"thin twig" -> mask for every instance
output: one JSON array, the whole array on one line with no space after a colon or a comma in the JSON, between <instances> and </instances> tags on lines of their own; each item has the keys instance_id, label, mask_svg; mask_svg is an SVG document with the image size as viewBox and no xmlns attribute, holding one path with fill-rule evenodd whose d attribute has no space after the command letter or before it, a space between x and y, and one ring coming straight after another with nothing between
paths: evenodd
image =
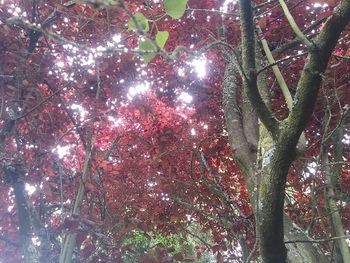
<instances>
[{"instance_id":1,"label":"thin twig","mask_svg":"<svg viewBox=\"0 0 350 263\"><path fill-rule=\"evenodd\" d=\"M297 54L290 56L288 56L279 60L278 60L273 63L266 66L259 70L257 74L259 74L264 71L268 69L273 66L277 65L281 63L295 58L303 56L309 53L307 52L302 52L304 53Z\"/></svg>"},{"instance_id":2,"label":"thin twig","mask_svg":"<svg viewBox=\"0 0 350 263\"><path fill-rule=\"evenodd\" d=\"M306 240L293 240L283 242L286 244L291 243L321 243L333 241L346 238L346 239L350 238L350 236L349 235L345 235L343 236L333 237L331 238L315 240L314 239Z\"/></svg>"},{"instance_id":3,"label":"thin twig","mask_svg":"<svg viewBox=\"0 0 350 263\"><path fill-rule=\"evenodd\" d=\"M339 58L347 60L350 60L350 57L342 55L336 54L332 54L333 56Z\"/></svg>"},{"instance_id":4,"label":"thin twig","mask_svg":"<svg viewBox=\"0 0 350 263\"><path fill-rule=\"evenodd\" d=\"M244 262L246 263L250 263L250 262L252 259L258 247L258 239L257 236L253 247L246 261Z\"/></svg>"},{"instance_id":5,"label":"thin twig","mask_svg":"<svg viewBox=\"0 0 350 263\"><path fill-rule=\"evenodd\" d=\"M214 13L227 16L233 16L237 17L240 15L236 13L230 13L218 10L212 9L199 9L193 8L189 8L187 9L186 10L186 11L201 12Z\"/></svg>"}]
</instances>

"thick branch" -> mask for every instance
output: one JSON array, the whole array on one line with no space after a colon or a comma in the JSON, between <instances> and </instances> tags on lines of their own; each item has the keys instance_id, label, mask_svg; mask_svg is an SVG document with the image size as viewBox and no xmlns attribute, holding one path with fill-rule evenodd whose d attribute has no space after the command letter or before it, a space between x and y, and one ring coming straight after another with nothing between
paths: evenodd
<instances>
[{"instance_id":1,"label":"thick branch","mask_svg":"<svg viewBox=\"0 0 350 263\"><path fill-rule=\"evenodd\" d=\"M243 126L245 135L250 146L255 153L258 150L259 132L258 115L255 109L252 105L248 97L247 90L246 88L243 93L242 113L243 121ZM268 89L267 84L267 78L266 74L262 73L257 75L257 85L259 93L263 100L269 110L271 110L270 103L270 98ZM260 70L263 63L263 58L261 50L259 45L256 45L256 69ZM256 156L253 157L256 159Z\"/></svg>"},{"instance_id":2,"label":"thick branch","mask_svg":"<svg viewBox=\"0 0 350 263\"><path fill-rule=\"evenodd\" d=\"M323 74L327 67L331 55L336 45L341 33L350 20L350 0L343 0L335 10L335 14L328 18L322 30L315 40L316 50L311 51L309 55L298 84L296 94L294 100L294 106L286 122L286 126L284 132L288 139L288 143L293 147L297 144L299 137L311 116L316 100Z\"/></svg>"},{"instance_id":3,"label":"thick branch","mask_svg":"<svg viewBox=\"0 0 350 263\"><path fill-rule=\"evenodd\" d=\"M246 171L245 175L250 173L246 170L250 168L244 165L251 163L255 159L250 157L250 152L249 145L245 136L243 128L241 112L239 107L237 103L237 81L238 73L233 61L230 61L226 67L223 84L223 105L224 113L226 120L227 129L229 138L229 142L231 147L235 153L235 157L242 166L241 168ZM248 188L252 190L254 186L253 182L249 178L245 178L247 179ZM230 59L233 60L234 58Z\"/></svg>"},{"instance_id":4,"label":"thick branch","mask_svg":"<svg viewBox=\"0 0 350 263\"><path fill-rule=\"evenodd\" d=\"M282 74L278 66L279 65L274 65L276 62L274 58L266 40L262 36L261 43L269 63L272 67L273 72L280 87L280 89L285 99L289 111L291 111L293 106L293 99L288 87ZM306 140L305 135L303 132L299 140L298 149L302 152L305 150L306 146ZM258 31L261 35L262 33L260 27L258 27Z\"/></svg>"},{"instance_id":5,"label":"thick branch","mask_svg":"<svg viewBox=\"0 0 350 263\"><path fill-rule=\"evenodd\" d=\"M255 35L254 28L255 28L253 20L251 1L240 0L240 19L241 23L242 43L242 59L243 69L245 74L245 78L243 81L245 90L246 88L248 97L257 113L260 119L275 139L278 135L278 121L274 118L264 102L258 90L257 83L256 63L255 56Z\"/></svg>"}]
</instances>

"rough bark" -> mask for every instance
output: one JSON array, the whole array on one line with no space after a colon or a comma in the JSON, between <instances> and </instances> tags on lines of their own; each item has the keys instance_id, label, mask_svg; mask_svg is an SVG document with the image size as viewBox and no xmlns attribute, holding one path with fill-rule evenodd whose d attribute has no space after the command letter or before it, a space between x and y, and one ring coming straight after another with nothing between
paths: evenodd
<instances>
[{"instance_id":1,"label":"rough bark","mask_svg":"<svg viewBox=\"0 0 350 263\"><path fill-rule=\"evenodd\" d=\"M257 153L251 149L243 129L241 110L236 101L240 83L237 81L238 73L234 66L235 63L232 61L227 64L223 84L223 105L230 145L234 151L236 161L246 179L252 205L255 211L256 209L255 204L257 200L256 198L257 188ZM308 243L294 243L287 245L288 255L289 262L298 263L303 263L314 262L325 263L329 261L327 259L318 247ZM285 215L284 222L285 241L300 240L308 240L308 236ZM272 144L272 140L265 140L260 139L259 146L263 152L268 152L268 147ZM263 100L268 104L268 97ZM263 86L258 89L263 91ZM265 128L265 136L268 135ZM260 132L260 136L263 137L262 132ZM256 119L256 125L258 125L258 121ZM259 155L263 154L260 150ZM262 83L258 83L258 85L262 85ZM258 159L262 159L261 155Z\"/></svg>"},{"instance_id":2,"label":"rough bark","mask_svg":"<svg viewBox=\"0 0 350 263\"><path fill-rule=\"evenodd\" d=\"M11 165L4 168L6 178L13 188L16 202L16 206L19 224L20 243L23 253L25 263L39 263L39 258L37 254L36 248L32 242L32 233L31 220L29 208L27 202L25 189L25 185L23 180L24 172L20 165Z\"/></svg>"},{"instance_id":3,"label":"rough bark","mask_svg":"<svg viewBox=\"0 0 350 263\"><path fill-rule=\"evenodd\" d=\"M247 96L258 115L260 120L271 134L271 135L276 136L278 135L278 122L272 115L266 104L264 102L258 89L257 80L256 60L255 39L255 31L254 33L255 26L253 20L253 15L252 10L251 1L240 0L240 19L241 23L242 45L242 53L243 81L244 92L246 92Z\"/></svg>"},{"instance_id":4,"label":"rough bark","mask_svg":"<svg viewBox=\"0 0 350 263\"><path fill-rule=\"evenodd\" d=\"M285 185L289 167L295 155L293 152L289 152L290 149L283 145L281 141L277 141L268 151L266 155L262 157L262 169L259 173L258 212L257 210L258 217L257 228L259 233L260 251L263 261L264 262L286 262L287 252L283 239L284 232L283 221L283 213L285 189Z\"/></svg>"},{"instance_id":5,"label":"rough bark","mask_svg":"<svg viewBox=\"0 0 350 263\"><path fill-rule=\"evenodd\" d=\"M329 260L323 253L317 245L311 242L291 242L297 240L304 240L306 241L310 239L302 229L292 222L288 215L284 214L284 238L286 242L288 241L290 242L286 246L288 253L288 263L306 263L310 262L325 263L329 263Z\"/></svg>"},{"instance_id":6,"label":"rough bark","mask_svg":"<svg viewBox=\"0 0 350 263\"><path fill-rule=\"evenodd\" d=\"M314 41L316 48L310 52L298 83L295 97L293 103L294 106L290 114L285 123L284 135L280 137L286 136L290 138L290 147L296 144L299 137L306 125L312 114L323 75L326 69L331 55L337 43L341 33L350 20L350 0L343 0L335 10L335 14L328 18L319 34Z\"/></svg>"},{"instance_id":7,"label":"rough bark","mask_svg":"<svg viewBox=\"0 0 350 263\"><path fill-rule=\"evenodd\" d=\"M287 262L287 250L284 244L284 237L283 211L285 191L285 186L289 168L296 155L296 147L299 139L313 111L323 74L326 69L331 55L341 33L350 20L350 0L342 1L335 10L334 15L328 18L313 44L314 48L310 49L307 60L298 83L296 95L293 101L293 107L287 119L280 123L274 118L262 99L257 87L254 30L251 1L245 0L240 0L240 14L242 42L243 86L250 100L272 141L265 150L267 154L262 154L262 164L259 172L259 190L257 204L257 228L260 245L260 251L263 262L280 263Z\"/></svg>"},{"instance_id":8,"label":"rough bark","mask_svg":"<svg viewBox=\"0 0 350 263\"><path fill-rule=\"evenodd\" d=\"M254 174L254 168L255 156L252 152L244 132L242 120L242 116L240 108L237 103L238 85L237 79L238 77L238 73L236 69L233 61L230 61L226 67L224 78L223 87L223 105L227 128L229 138L229 142L231 147L235 153L234 155L235 159L243 173L245 177L250 194L254 191L255 183L253 177L247 175Z\"/></svg>"}]
</instances>

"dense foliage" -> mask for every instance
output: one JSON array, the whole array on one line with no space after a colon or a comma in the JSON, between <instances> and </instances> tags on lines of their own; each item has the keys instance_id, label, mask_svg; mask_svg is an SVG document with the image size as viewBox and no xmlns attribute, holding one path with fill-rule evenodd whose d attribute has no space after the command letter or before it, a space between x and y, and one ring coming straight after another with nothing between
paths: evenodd
<instances>
[{"instance_id":1,"label":"dense foliage","mask_svg":"<svg viewBox=\"0 0 350 263\"><path fill-rule=\"evenodd\" d=\"M77 262L202 262L213 255L218 262L243 262L259 259L253 189L249 189L243 166L258 167L259 161L242 165L238 144L230 145L230 122L234 122L223 105L223 86L235 71L245 74L244 61L240 12L238 1L208 0L121 1L105 0L68 1L56 0L0 0L0 66L1 110L0 151L2 201L0 205L0 261L8 262L47 262L72 262L65 255ZM345 240L350 230L350 136L349 117L350 27L346 26L329 60L327 71L316 73L322 76L322 82L313 113L304 130L307 145L289 168L283 209L305 235L288 241L293 245L300 241L315 242L321 255L340 259L337 239ZM260 83L265 83L271 111L277 120L284 120L298 100L289 108L287 96L281 91L277 76L265 55L267 51L259 43L266 43L293 98L309 51L307 44L332 20L337 20L336 6L341 2L350 5L348 1L287 1L288 8L307 41L300 40L287 20L279 0L257 1L252 1L258 49L256 58L259 76L264 76ZM243 89L245 80L237 77L235 90L236 112L242 113L247 142L242 141L256 157L266 146L250 141L258 124L255 105L247 104L248 98ZM343 232L341 236L334 228L333 208L341 216ZM233 60L236 68L228 72ZM289 155L294 156L294 146Z\"/></svg>"}]
</instances>

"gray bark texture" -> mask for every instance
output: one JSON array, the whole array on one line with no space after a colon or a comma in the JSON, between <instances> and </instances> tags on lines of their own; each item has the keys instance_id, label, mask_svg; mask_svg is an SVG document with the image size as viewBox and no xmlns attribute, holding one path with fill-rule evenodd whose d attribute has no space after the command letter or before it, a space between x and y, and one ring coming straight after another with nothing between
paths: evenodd
<instances>
[{"instance_id":1,"label":"gray bark texture","mask_svg":"<svg viewBox=\"0 0 350 263\"><path fill-rule=\"evenodd\" d=\"M284 216L284 207L285 187L289 168L296 157L298 141L312 114L322 79L332 53L342 32L350 19L350 0L341 1L334 14L327 19L320 32L313 41L313 47L309 49L309 53L298 83L296 93L293 100L293 107L285 120L279 121L274 118L258 84L256 46L254 21L251 0L239 0L242 43L242 66L243 98L249 99L249 103L242 107L243 115L237 103L237 70L233 69L235 63L227 65L223 87L223 104L230 144L235 154L235 159L246 179L252 205L255 213L261 258L264 263L303 262L329 262L317 246L311 242L296 243L292 240L309 240L304 232L292 223L290 219ZM248 117L256 113L262 124L260 128L258 149L252 150L253 134L248 134L247 131L255 130L251 122L244 124ZM249 106L253 107L253 111L248 111ZM290 241L286 247L284 241Z\"/></svg>"}]
</instances>

